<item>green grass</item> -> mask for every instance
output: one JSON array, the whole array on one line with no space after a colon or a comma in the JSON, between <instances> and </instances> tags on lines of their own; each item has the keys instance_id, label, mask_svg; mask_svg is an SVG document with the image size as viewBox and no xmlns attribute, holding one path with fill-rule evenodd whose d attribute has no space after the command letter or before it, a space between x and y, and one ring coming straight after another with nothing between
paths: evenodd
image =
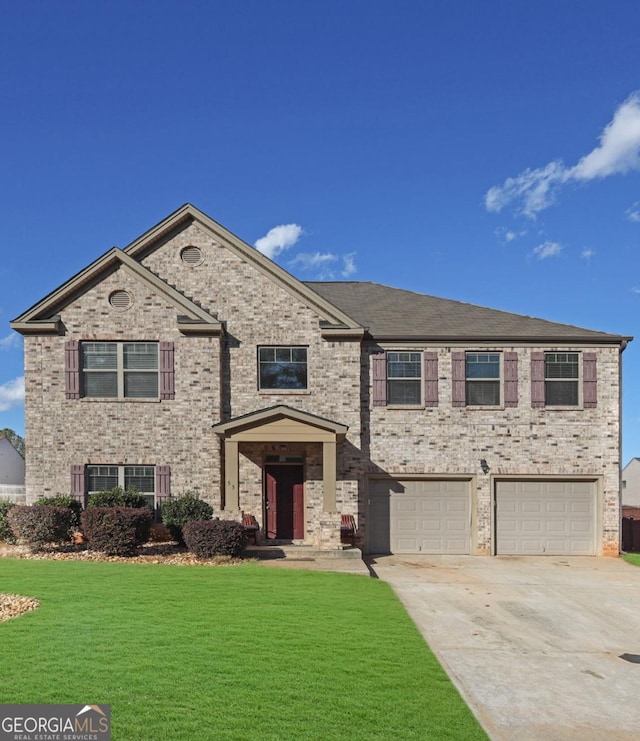
<instances>
[{"instance_id":1,"label":"green grass","mask_svg":"<svg viewBox=\"0 0 640 741\"><path fill-rule=\"evenodd\" d=\"M339 740L394 741L457 739L465 741L487 738L387 584L360 576L266 568L256 564L224 567L200 567L3 559L0 563L0 592L16 593L41 599L38 610L0 624L0 696L2 703L68 703L111 704L113 741L178 741L197 738L223 740Z\"/></svg>"},{"instance_id":2,"label":"green grass","mask_svg":"<svg viewBox=\"0 0 640 741\"><path fill-rule=\"evenodd\" d=\"M629 563L636 566L640 566L640 554L634 553L626 553L622 555L623 559Z\"/></svg>"}]
</instances>

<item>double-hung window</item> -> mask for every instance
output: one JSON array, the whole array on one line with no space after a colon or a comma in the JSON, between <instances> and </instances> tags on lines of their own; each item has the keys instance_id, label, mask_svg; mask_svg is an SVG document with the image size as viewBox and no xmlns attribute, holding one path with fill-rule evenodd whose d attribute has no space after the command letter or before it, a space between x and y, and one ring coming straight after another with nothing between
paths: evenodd
<instances>
[{"instance_id":1,"label":"double-hung window","mask_svg":"<svg viewBox=\"0 0 640 741\"><path fill-rule=\"evenodd\" d=\"M420 405L422 401L421 391L422 383L422 375L421 371L422 361L422 356L421 352L388 351L386 355L386 372L387 388L386 403L390 405Z\"/></svg>"},{"instance_id":2,"label":"double-hung window","mask_svg":"<svg viewBox=\"0 0 640 741\"><path fill-rule=\"evenodd\" d=\"M465 380L466 402L467 406L499 406L501 402L500 381L500 370L501 362L500 353L467 352L465 356Z\"/></svg>"},{"instance_id":3,"label":"double-hung window","mask_svg":"<svg viewBox=\"0 0 640 741\"><path fill-rule=\"evenodd\" d=\"M119 487L126 491L132 489L145 496L148 506L153 510L155 505L155 466L122 466L100 465L89 465L86 470L87 478L87 488L89 494L105 491L109 491L114 488Z\"/></svg>"},{"instance_id":4,"label":"double-hung window","mask_svg":"<svg viewBox=\"0 0 640 741\"><path fill-rule=\"evenodd\" d=\"M298 346L263 346L258 348L258 378L260 390L304 390L308 388L307 365L307 348Z\"/></svg>"},{"instance_id":5,"label":"double-hung window","mask_svg":"<svg viewBox=\"0 0 640 741\"><path fill-rule=\"evenodd\" d=\"M106 398L158 398L159 359L158 342L83 342L81 346L83 391L85 397Z\"/></svg>"},{"instance_id":6,"label":"double-hung window","mask_svg":"<svg viewBox=\"0 0 640 741\"><path fill-rule=\"evenodd\" d=\"M579 354L572 352L546 352L544 357L545 375L545 406L579 406Z\"/></svg>"}]
</instances>

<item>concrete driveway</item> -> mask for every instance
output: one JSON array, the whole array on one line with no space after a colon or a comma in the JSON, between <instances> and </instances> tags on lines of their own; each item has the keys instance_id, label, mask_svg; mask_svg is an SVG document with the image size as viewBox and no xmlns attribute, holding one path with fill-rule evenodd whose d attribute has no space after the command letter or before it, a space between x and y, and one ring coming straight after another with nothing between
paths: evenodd
<instances>
[{"instance_id":1,"label":"concrete driveway","mask_svg":"<svg viewBox=\"0 0 640 741\"><path fill-rule=\"evenodd\" d=\"M392 556L371 558L368 564L374 575L390 583L436 655L493 741L548 741L572 739L583 741L620 741L640 738L640 569L614 558L562 557L521 557Z\"/></svg>"}]
</instances>

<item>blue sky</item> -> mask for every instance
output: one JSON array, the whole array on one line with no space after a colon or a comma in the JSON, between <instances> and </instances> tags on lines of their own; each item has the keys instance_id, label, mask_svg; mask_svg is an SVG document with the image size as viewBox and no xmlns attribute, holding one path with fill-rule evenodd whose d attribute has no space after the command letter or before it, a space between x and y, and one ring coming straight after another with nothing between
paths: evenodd
<instances>
[{"instance_id":1,"label":"blue sky","mask_svg":"<svg viewBox=\"0 0 640 741\"><path fill-rule=\"evenodd\" d=\"M22 340L7 323L112 246L122 247L188 200L251 244L257 244L300 279L367 280L623 335L640 335L640 4L633 0L500 1L325 0L321 3L282 0L87 2L1 0L0 53L0 425L24 433ZM625 352L623 463L640 454L640 336Z\"/></svg>"}]
</instances>

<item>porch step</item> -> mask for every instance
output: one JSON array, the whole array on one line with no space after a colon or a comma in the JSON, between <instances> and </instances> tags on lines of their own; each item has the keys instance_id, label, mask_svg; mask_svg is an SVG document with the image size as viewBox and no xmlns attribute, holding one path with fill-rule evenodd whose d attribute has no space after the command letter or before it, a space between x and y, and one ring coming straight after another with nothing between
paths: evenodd
<instances>
[{"instance_id":1,"label":"porch step","mask_svg":"<svg viewBox=\"0 0 640 741\"><path fill-rule=\"evenodd\" d=\"M274 545L262 546L250 545L245 548L244 556L260 559L283 559L301 561L310 561L330 559L353 560L362 560L362 553L360 549L355 547L344 549L329 549L325 550L303 545L298 546L292 545Z\"/></svg>"}]
</instances>

